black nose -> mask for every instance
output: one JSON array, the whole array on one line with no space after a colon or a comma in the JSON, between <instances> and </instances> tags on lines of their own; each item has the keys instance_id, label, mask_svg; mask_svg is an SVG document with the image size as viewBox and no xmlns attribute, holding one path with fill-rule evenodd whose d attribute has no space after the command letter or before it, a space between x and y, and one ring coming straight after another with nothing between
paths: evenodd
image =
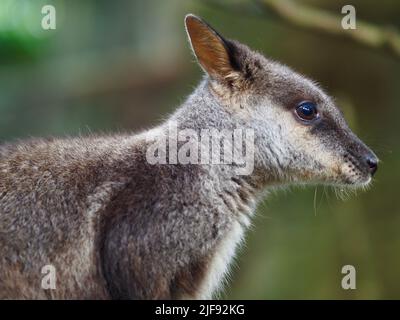
<instances>
[{"instance_id":1,"label":"black nose","mask_svg":"<svg viewBox=\"0 0 400 320\"><path fill-rule=\"evenodd\" d=\"M366 156L365 160L368 166L369 170L369 172L372 174L370 175L374 175L378 168L378 160L374 155L370 154Z\"/></svg>"}]
</instances>

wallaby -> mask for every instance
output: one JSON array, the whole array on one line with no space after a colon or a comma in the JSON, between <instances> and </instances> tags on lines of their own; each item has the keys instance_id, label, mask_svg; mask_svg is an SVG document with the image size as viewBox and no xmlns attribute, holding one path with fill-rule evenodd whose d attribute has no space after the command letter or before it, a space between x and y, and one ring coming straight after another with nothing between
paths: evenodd
<instances>
[{"instance_id":1,"label":"wallaby","mask_svg":"<svg viewBox=\"0 0 400 320\"><path fill-rule=\"evenodd\" d=\"M192 49L205 75L198 87L167 121L156 127L136 135L95 136L59 139L34 139L0 147L0 297L14 299L209 299L220 289L236 249L242 240L257 204L268 189L287 184L309 183L353 187L367 186L377 168L377 156L352 133L332 99L312 81L235 41L225 39L205 22L194 15L186 15L185 24ZM238 173L239 163L234 163L172 163L171 145L167 145L165 162L149 161L149 149L168 135L174 124L179 131L189 129L199 135L202 129L231 130L240 129L253 131L254 154L252 167L246 174ZM47 265L54 266L55 288L43 288L42 268ZM157 158L163 153L159 150L152 155ZM177 145L183 146L183 139Z\"/></svg>"}]
</instances>

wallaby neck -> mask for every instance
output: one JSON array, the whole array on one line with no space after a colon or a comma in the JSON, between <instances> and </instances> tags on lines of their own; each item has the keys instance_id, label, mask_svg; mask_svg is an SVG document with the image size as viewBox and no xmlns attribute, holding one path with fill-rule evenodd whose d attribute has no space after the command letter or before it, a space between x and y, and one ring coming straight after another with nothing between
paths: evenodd
<instances>
[{"instance_id":1,"label":"wallaby neck","mask_svg":"<svg viewBox=\"0 0 400 320\"><path fill-rule=\"evenodd\" d=\"M233 118L229 109L230 106L222 106L218 94L214 92L209 78L206 76L196 89L168 120L163 126L162 131L168 130L172 123L177 126L177 130L192 129L200 136L202 130L207 129L217 130L218 132L241 130L245 139L249 137L244 135L244 131L248 129L246 125ZM249 160L254 161L254 171L244 174L238 174L235 163L224 165L211 166L214 174L229 179L237 179L250 184L258 192L264 191L267 186L274 183L272 177L267 168L258 166L256 160L257 154L257 150L252 150L255 151L254 158Z\"/></svg>"},{"instance_id":2,"label":"wallaby neck","mask_svg":"<svg viewBox=\"0 0 400 320\"><path fill-rule=\"evenodd\" d=\"M170 118L169 121L174 121L178 123L179 128L183 129L188 128L195 130L199 130L212 128L217 130L230 129L234 129L237 124L233 120L229 113L227 108L222 108L216 95L211 88L209 79L206 76L200 83L194 91L180 107L176 111Z\"/></svg>"},{"instance_id":3,"label":"wallaby neck","mask_svg":"<svg viewBox=\"0 0 400 320\"><path fill-rule=\"evenodd\" d=\"M176 143L178 150L174 151L172 157L170 152L171 146L171 136L175 139L176 132L171 131L193 130L199 138L202 130L218 130L219 132L239 129L244 130L243 126L233 120L229 112L228 108L221 106L216 95L210 87L209 79L205 78L188 98L181 106L166 122L156 129L157 134L166 135L167 141L167 149L166 162L172 161L177 164L181 164L177 158L177 154L184 143L173 141ZM237 169L238 167L237 163L222 163L218 164L212 163L201 163L199 154L199 164L205 173L198 179L204 179L213 186L214 196L220 198L227 210L236 215L243 213L250 216L254 212L256 205L258 199L262 197L267 185L266 175L261 169L256 167L248 174L240 174ZM211 156L215 155L214 149ZM254 162L254 158L248 160ZM191 162L186 164L190 166Z\"/></svg>"}]
</instances>

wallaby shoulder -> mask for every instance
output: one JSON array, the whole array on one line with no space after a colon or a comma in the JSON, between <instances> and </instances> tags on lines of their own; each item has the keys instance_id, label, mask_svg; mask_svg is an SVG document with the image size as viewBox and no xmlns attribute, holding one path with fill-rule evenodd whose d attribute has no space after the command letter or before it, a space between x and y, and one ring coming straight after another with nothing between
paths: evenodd
<instances>
[{"instance_id":1,"label":"wallaby shoulder","mask_svg":"<svg viewBox=\"0 0 400 320\"><path fill-rule=\"evenodd\" d=\"M98 256L96 245L97 232L103 206L123 187L129 177L124 175L126 162L124 157L128 156L130 145L125 136L55 139L34 139L0 146L0 240L1 262L0 273L0 293L6 297L42 297L44 292L40 287L40 280L43 276L40 272L44 265L50 264L56 266L59 290L49 290L45 293L56 298L94 296L105 296L99 284L102 277L96 263ZM65 264L69 264L69 268L65 268Z\"/></svg>"}]
</instances>

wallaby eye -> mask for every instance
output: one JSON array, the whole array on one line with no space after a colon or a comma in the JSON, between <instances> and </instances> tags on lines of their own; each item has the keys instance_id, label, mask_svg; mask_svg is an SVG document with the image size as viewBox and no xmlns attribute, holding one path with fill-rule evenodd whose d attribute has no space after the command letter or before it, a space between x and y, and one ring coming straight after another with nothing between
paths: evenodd
<instances>
[{"instance_id":1,"label":"wallaby eye","mask_svg":"<svg viewBox=\"0 0 400 320\"><path fill-rule=\"evenodd\" d=\"M301 120L309 122L317 118L318 116L318 111L316 105L312 102L308 101L304 101L299 104L295 110L296 114Z\"/></svg>"}]
</instances>

